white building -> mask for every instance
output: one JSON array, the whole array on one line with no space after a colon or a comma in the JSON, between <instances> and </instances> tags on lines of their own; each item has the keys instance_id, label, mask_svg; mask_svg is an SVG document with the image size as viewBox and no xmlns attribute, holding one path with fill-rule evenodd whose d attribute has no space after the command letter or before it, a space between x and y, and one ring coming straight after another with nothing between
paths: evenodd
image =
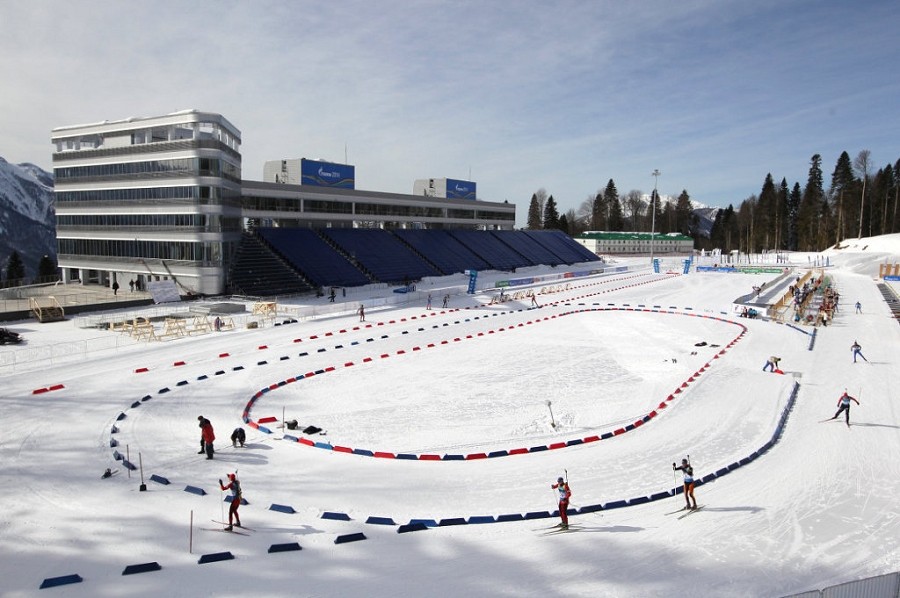
<instances>
[{"instance_id":1,"label":"white building","mask_svg":"<svg viewBox=\"0 0 900 598\"><path fill-rule=\"evenodd\" d=\"M693 252L694 241L691 237L678 233L656 234L641 232L626 232L588 231L573 239L592 252L598 255L619 254L677 254L688 255Z\"/></svg>"},{"instance_id":2,"label":"white building","mask_svg":"<svg viewBox=\"0 0 900 598\"><path fill-rule=\"evenodd\" d=\"M149 280L175 278L184 292L217 293L223 290L229 259L241 235L241 178L240 131L219 114L189 110L158 117L137 118L55 128L52 132L59 264L64 281L79 280L126 288L133 279L141 286Z\"/></svg>"}]
</instances>

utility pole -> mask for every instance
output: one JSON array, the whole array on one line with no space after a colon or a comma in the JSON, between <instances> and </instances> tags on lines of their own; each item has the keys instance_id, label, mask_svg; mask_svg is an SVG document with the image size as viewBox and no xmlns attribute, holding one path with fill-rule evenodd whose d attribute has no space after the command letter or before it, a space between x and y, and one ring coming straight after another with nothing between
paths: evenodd
<instances>
[{"instance_id":1,"label":"utility pole","mask_svg":"<svg viewBox=\"0 0 900 598\"><path fill-rule=\"evenodd\" d=\"M653 195L650 202L652 213L651 236L650 248L651 256L651 268L653 264L655 237L655 215L656 211L655 204L658 196L657 194L658 178L661 174L658 169L654 169L654 171L650 174L655 178Z\"/></svg>"}]
</instances>

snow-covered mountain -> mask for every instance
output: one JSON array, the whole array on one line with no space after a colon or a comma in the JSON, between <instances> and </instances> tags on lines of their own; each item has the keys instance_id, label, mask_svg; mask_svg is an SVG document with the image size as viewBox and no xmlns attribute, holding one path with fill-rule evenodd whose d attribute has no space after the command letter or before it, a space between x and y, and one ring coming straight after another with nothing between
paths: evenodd
<instances>
[{"instance_id":1,"label":"snow-covered mountain","mask_svg":"<svg viewBox=\"0 0 900 598\"><path fill-rule=\"evenodd\" d=\"M8 259L13 251L17 251L22 258L26 272L26 276L30 278L36 275L38 264L42 256L47 255L55 259L56 251L53 175L30 163L10 164L0 156L0 268L5 272Z\"/></svg>"}]
</instances>

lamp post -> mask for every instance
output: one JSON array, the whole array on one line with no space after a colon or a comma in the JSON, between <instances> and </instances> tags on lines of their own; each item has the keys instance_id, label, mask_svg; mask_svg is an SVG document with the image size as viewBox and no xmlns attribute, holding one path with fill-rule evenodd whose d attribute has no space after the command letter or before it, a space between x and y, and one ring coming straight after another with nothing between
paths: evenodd
<instances>
[{"instance_id":1,"label":"lamp post","mask_svg":"<svg viewBox=\"0 0 900 598\"><path fill-rule=\"evenodd\" d=\"M655 203L658 197L657 192L658 177L659 177L661 173L658 169L656 169L650 174L655 178L654 189L650 204L652 212L651 237L650 249L651 253L651 268L653 265L655 233Z\"/></svg>"}]
</instances>

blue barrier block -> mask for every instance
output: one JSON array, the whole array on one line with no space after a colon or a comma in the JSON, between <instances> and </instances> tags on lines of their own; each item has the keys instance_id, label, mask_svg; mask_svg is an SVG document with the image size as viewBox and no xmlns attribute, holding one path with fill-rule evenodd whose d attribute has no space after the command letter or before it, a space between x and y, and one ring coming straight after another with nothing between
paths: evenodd
<instances>
[{"instance_id":1,"label":"blue barrier block","mask_svg":"<svg viewBox=\"0 0 900 598\"><path fill-rule=\"evenodd\" d=\"M40 586L41 589L82 582L83 580L80 575L76 574L44 579Z\"/></svg>"},{"instance_id":2,"label":"blue barrier block","mask_svg":"<svg viewBox=\"0 0 900 598\"><path fill-rule=\"evenodd\" d=\"M497 516L496 520L499 524L499 522L505 522L520 521L524 520L524 515L517 513L515 514L502 514Z\"/></svg>"},{"instance_id":3,"label":"blue barrier block","mask_svg":"<svg viewBox=\"0 0 900 598\"><path fill-rule=\"evenodd\" d=\"M257 429L261 432L268 434L271 434L272 432L270 429L264 426L257 426L259 427Z\"/></svg>"},{"instance_id":4,"label":"blue barrier block","mask_svg":"<svg viewBox=\"0 0 900 598\"><path fill-rule=\"evenodd\" d=\"M182 386L187 385L190 383L186 380L182 380L182 381L177 382L176 386Z\"/></svg>"},{"instance_id":5,"label":"blue barrier block","mask_svg":"<svg viewBox=\"0 0 900 598\"><path fill-rule=\"evenodd\" d=\"M309 351L305 351L302 353L297 353L297 357L306 357L308 354L309 356Z\"/></svg>"},{"instance_id":6,"label":"blue barrier block","mask_svg":"<svg viewBox=\"0 0 900 598\"><path fill-rule=\"evenodd\" d=\"M296 513L292 506L273 503L270 505L269 510L290 514Z\"/></svg>"},{"instance_id":7,"label":"blue barrier block","mask_svg":"<svg viewBox=\"0 0 900 598\"><path fill-rule=\"evenodd\" d=\"M380 517L370 516L366 521L367 524L386 525L396 525L393 519L386 517Z\"/></svg>"},{"instance_id":8,"label":"blue barrier block","mask_svg":"<svg viewBox=\"0 0 900 598\"><path fill-rule=\"evenodd\" d=\"M171 391L170 390L168 387L165 387L158 390L158 394L165 394Z\"/></svg>"},{"instance_id":9,"label":"blue barrier block","mask_svg":"<svg viewBox=\"0 0 900 598\"><path fill-rule=\"evenodd\" d=\"M654 501L666 498L673 496L671 492L659 492L651 495L650 498L651 501Z\"/></svg>"},{"instance_id":10,"label":"blue barrier block","mask_svg":"<svg viewBox=\"0 0 900 598\"><path fill-rule=\"evenodd\" d=\"M279 381L277 384L278 387L282 387L286 385L287 383L287 381L281 380L283 381Z\"/></svg>"},{"instance_id":11,"label":"blue barrier block","mask_svg":"<svg viewBox=\"0 0 900 598\"><path fill-rule=\"evenodd\" d=\"M548 447L544 445L540 445L542 446L538 446L530 447L528 450L529 453L539 452L548 450Z\"/></svg>"},{"instance_id":12,"label":"blue barrier block","mask_svg":"<svg viewBox=\"0 0 900 598\"><path fill-rule=\"evenodd\" d=\"M351 519L348 515L344 513L332 512L324 512L321 516L322 519L339 520L346 521L350 521Z\"/></svg>"},{"instance_id":13,"label":"blue barrier block","mask_svg":"<svg viewBox=\"0 0 900 598\"><path fill-rule=\"evenodd\" d=\"M633 423L631 424L626 425L624 429L626 432L629 431L633 430L635 426L634 425Z\"/></svg>"},{"instance_id":14,"label":"blue barrier block","mask_svg":"<svg viewBox=\"0 0 900 598\"><path fill-rule=\"evenodd\" d=\"M232 560L235 558L229 550L224 552L207 554L206 555L202 555L198 561L198 564L203 564L212 562L216 562L228 560Z\"/></svg>"},{"instance_id":15,"label":"blue barrier block","mask_svg":"<svg viewBox=\"0 0 900 598\"><path fill-rule=\"evenodd\" d=\"M119 432L119 429L116 427L118 426L113 425L110 432L112 433L110 434L115 434Z\"/></svg>"},{"instance_id":16,"label":"blue barrier block","mask_svg":"<svg viewBox=\"0 0 900 598\"><path fill-rule=\"evenodd\" d=\"M427 530L429 528L423 523L409 523L398 527L397 533L405 533L417 531Z\"/></svg>"},{"instance_id":17,"label":"blue barrier block","mask_svg":"<svg viewBox=\"0 0 900 598\"><path fill-rule=\"evenodd\" d=\"M324 442L315 442L314 445L317 448L331 450L333 449L333 447L330 443Z\"/></svg>"},{"instance_id":18,"label":"blue barrier block","mask_svg":"<svg viewBox=\"0 0 900 598\"><path fill-rule=\"evenodd\" d=\"M294 436L285 434L284 436L283 434L283 439L295 442L297 442L298 438Z\"/></svg>"},{"instance_id":19,"label":"blue barrier block","mask_svg":"<svg viewBox=\"0 0 900 598\"><path fill-rule=\"evenodd\" d=\"M268 362L265 360L261 360L263 361L258 361L256 365L259 366L266 365Z\"/></svg>"},{"instance_id":20,"label":"blue barrier block","mask_svg":"<svg viewBox=\"0 0 900 598\"><path fill-rule=\"evenodd\" d=\"M126 566L122 573L123 576L128 575L161 570L159 563L154 561L146 563L132 565Z\"/></svg>"},{"instance_id":21,"label":"blue barrier block","mask_svg":"<svg viewBox=\"0 0 900 598\"><path fill-rule=\"evenodd\" d=\"M437 527L438 525L435 520L425 519L412 519L409 523L410 525L415 524L421 524L427 527Z\"/></svg>"},{"instance_id":22,"label":"blue barrier block","mask_svg":"<svg viewBox=\"0 0 900 598\"><path fill-rule=\"evenodd\" d=\"M303 548L296 542L291 542L289 543L272 544L269 548L267 552L270 553L276 553L292 551L299 551Z\"/></svg>"},{"instance_id":23,"label":"blue barrier block","mask_svg":"<svg viewBox=\"0 0 900 598\"><path fill-rule=\"evenodd\" d=\"M223 500L226 504L231 502L231 496L226 494ZM247 505L249 504L246 499L242 498L240 503L243 507L243 505Z\"/></svg>"},{"instance_id":24,"label":"blue barrier block","mask_svg":"<svg viewBox=\"0 0 900 598\"><path fill-rule=\"evenodd\" d=\"M343 345L335 345L334 349L342 349L343 347Z\"/></svg>"},{"instance_id":25,"label":"blue barrier block","mask_svg":"<svg viewBox=\"0 0 900 598\"><path fill-rule=\"evenodd\" d=\"M630 499L627 501L630 506L632 505L636 505L645 503L649 502L649 498L646 496L642 496L644 497L638 497Z\"/></svg>"},{"instance_id":26,"label":"blue barrier block","mask_svg":"<svg viewBox=\"0 0 900 598\"><path fill-rule=\"evenodd\" d=\"M118 461L120 461L124 459L124 456L122 455L117 451L113 451L113 458Z\"/></svg>"},{"instance_id":27,"label":"blue barrier block","mask_svg":"<svg viewBox=\"0 0 900 598\"><path fill-rule=\"evenodd\" d=\"M727 467L719 469L715 472L715 476L718 477L724 475L728 472L728 468Z\"/></svg>"},{"instance_id":28,"label":"blue barrier block","mask_svg":"<svg viewBox=\"0 0 900 598\"><path fill-rule=\"evenodd\" d=\"M184 491L202 496L206 496L206 492L201 488L189 485L184 488Z\"/></svg>"},{"instance_id":29,"label":"blue barrier block","mask_svg":"<svg viewBox=\"0 0 900 598\"><path fill-rule=\"evenodd\" d=\"M118 442L116 439L112 438L111 437L109 445L110 447L114 447L118 446Z\"/></svg>"},{"instance_id":30,"label":"blue barrier block","mask_svg":"<svg viewBox=\"0 0 900 598\"><path fill-rule=\"evenodd\" d=\"M610 438L614 436L614 433L612 432L605 432L607 433L603 433L600 437L601 440L604 440Z\"/></svg>"},{"instance_id":31,"label":"blue barrier block","mask_svg":"<svg viewBox=\"0 0 900 598\"><path fill-rule=\"evenodd\" d=\"M214 373L215 376L224 375L225 373L225 371L223 370L219 370Z\"/></svg>"},{"instance_id":32,"label":"blue barrier block","mask_svg":"<svg viewBox=\"0 0 900 598\"><path fill-rule=\"evenodd\" d=\"M319 375L325 373L325 370L323 369L319 369L321 370L315 370L314 374Z\"/></svg>"},{"instance_id":33,"label":"blue barrier block","mask_svg":"<svg viewBox=\"0 0 900 598\"><path fill-rule=\"evenodd\" d=\"M118 415L117 417L117 421L121 421L125 419L127 417L125 413L123 412Z\"/></svg>"},{"instance_id":34,"label":"blue barrier block","mask_svg":"<svg viewBox=\"0 0 900 598\"><path fill-rule=\"evenodd\" d=\"M566 442L566 446L574 446L579 445L584 443L584 439L573 439Z\"/></svg>"},{"instance_id":35,"label":"blue barrier block","mask_svg":"<svg viewBox=\"0 0 900 598\"><path fill-rule=\"evenodd\" d=\"M289 360L291 358L288 356L282 356L278 359L281 361Z\"/></svg>"},{"instance_id":36,"label":"blue barrier block","mask_svg":"<svg viewBox=\"0 0 900 598\"><path fill-rule=\"evenodd\" d=\"M609 502L603 505L603 510L608 510L627 506L627 501L622 500L615 501Z\"/></svg>"},{"instance_id":37,"label":"blue barrier block","mask_svg":"<svg viewBox=\"0 0 900 598\"><path fill-rule=\"evenodd\" d=\"M232 371L239 371L244 369L244 366L236 366L232 368Z\"/></svg>"},{"instance_id":38,"label":"blue barrier block","mask_svg":"<svg viewBox=\"0 0 900 598\"><path fill-rule=\"evenodd\" d=\"M578 509L578 513L592 513L602 511L603 509L602 505L598 504L592 505L584 506Z\"/></svg>"},{"instance_id":39,"label":"blue barrier block","mask_svg":"<svg viewBox=\"0 0 900 598\"><path fill-rule=\"evenodd\" d=\"M321 353L326 351L328 349L322 348L321 348L316 351L319 353Z\"/></svg>"},{"instance_id":40,"label":"blue barrier block","mask_svg":"<svg viewBox=\"0 0 900 598\"><path fill-rule=\"evenodd\" d=\"M418 456L414 454L407 454L399 453L395 455L396 460L397 459L406 460L418 460Z\"/></svg>"},{"instance_id":41,"label":"blue barrier block","mask_svg":"<svg viewBox=\"0 0 900 598\"><path fill-rule=\"evenodd\" d=\"M152 396L150 395L146 395L140 399L142 400L140 401L144 402L148 401L152 399Z\"/></svg>"},{"instance_id":42,"label":"blue barrier block","mask_svg":"<svg viewBox=\"0 0 900 598\"><path fill-rule=\"evenodd\" d=\"M140 401L136 401L131 404L131 408L135 408L140 407L141 404Z\"/></svg>"},{"instance_id":43,"label":"blue barrier block","mask_svg":"<svg viewBox=\"0 0 900 598\"><path fill-rule=\"evenodd\" d=\"M498 451L489 452L488 457L491 458L507 456L509 454L507 450L500 450Z\"/></svg>"},{"instance_id":44,"label":"blue barrier block","mask_svg":"<svg viewBox=\"0 0 900 598\"><path fill-rule=\"evenodd\" d=\"M373 451L366 449L353 449L352 454L354 454L364 456L373 457L374 455Z\"/></svg>"},{"instance_id":45,"label":"blue barrier block","mask_svg":"<svg viewBox=\"0 0 900 598\"><path fill-rule=\"evenodd\" d=\"M524 519L528 520L550 518L554 516L548 511L540 511L538 512L529 512L524 515Z\"/></svg>"},{"instance_id":46,"label":"blue barrier block","mask_svg":"<svg viewBox=\"0 0 900 598\"><path fill-rule=\"evenodd\" d=\"M153 473L150 477L150 481L153 481L163 485L169 485L170 481L166 478L165 477L154 474Z\"/></svg>"},{"instance_id":47,"label":"blue barrier block","mask_svg":"<svg viewBox=\"0 0 900 598\"><path fill-rule=\"evenodd\" d=\"M743 466L749 463L753 460L751 457L747 457L743 458L738 462L739 466Z\"/></svg>"},{"instance_id":48,"label":"blue barrier block","mask_svg":"<svg viewBox=\"0 0 900 598\"><path fill-rule=\"evenodd\" d=\"M197 379L197 381L200 381L208 379L208 376L204 374L204 375L199 376Z\"/></svg>"},{"instance_id":49,"label":"blue barrier block","mask_svg":"<svg viewBox=\"0 0 900 598\"><path fill-rule=\"evenodd\" d=\"M482 524L495 523L496 521L495 517L491 516L473 516L469 517L467 523L470 524Z\"/></svg>"},{"instance_id":50,"label":"blue barrier block","mask_svg":"<svg viewBox=\"0 0 900 598\"><path fill-rule=\"evenodd\" d=\"M718 474L712 473L703 477L699 482L704 483L716 479L717 475ZM700 485L698 484L695 482L696 485Z\"/></svg>"},{"instance_id":51,"label":"blue barrier block","mask_svg":"<svg viewBox=\"0 0 900 598\"><path fill-rule=\"evenodd\" d=\"M451 461L463 461L465 460L465 456L461 454L445 454L442 458L442 460Z\"/></svg>"},{"instance_id":52,"label":"blue barrier block","mask_svg":"<svg viewBox=\"0 0 900 598\"><path fill-rule=\"evenodd\" d=\"M367 538L363 533L359 532L357 533L349 534L338 536L334 541L335 544L339 544L358 541L366 540Z\"/></svg>"},{"instance_id":53,"label":"blue barrier block","mask_svg":"<svg viewBox=\"0 0 900 598\"><path fill-rule=\"evenodd\" d=\"M439 526L451 526L464 525L467 523L465 518L448 518L440 520Z\"/></svg>"}]
</instances>

